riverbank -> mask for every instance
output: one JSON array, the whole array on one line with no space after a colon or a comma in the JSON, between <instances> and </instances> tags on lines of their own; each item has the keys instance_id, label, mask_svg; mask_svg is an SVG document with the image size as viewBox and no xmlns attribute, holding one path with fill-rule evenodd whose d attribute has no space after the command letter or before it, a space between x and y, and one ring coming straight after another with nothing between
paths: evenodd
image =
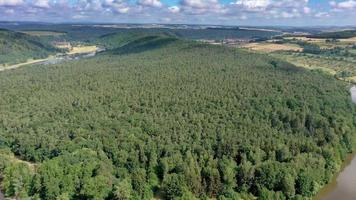
<instances>
[{"instance_id":1,"label":"riverbank","mask_svg":"<svg viewBox=\"0 0 356 200\"><path fill-rule=\"evenodd\" d=\"M315 197L313 200L333 200L337 199L348 200L355 200L356 198L356 191L354 187L355 187L356 183L356 154L355 153L349 155L344 162L341 167L341 170L336 174L335 174L330 183L323 187Z\"/></svg>"},{"instance_id":2,"label":"riverbank","mask_svg":"<svg viewBox=\"0 0 356 200\"><path fill-rule=\"evenodd\" d=\"M32 59L27 61L23 63L19 63L14 65L6 66L0 66L0 72L2 71L14 69L28 65L42 63L53 63L53 61L60 60L64 57L69 56L93 54L95 55L96 51L97 52L102 50L98 47L96 46L76 46L78 47L73 47L69 52L62 54L52 55L46 58L42 59Z\"/></svg>"},{"instance_id":3,"label":"riverbank","mask_svg":"<svg viewBox=\"0 0 356 200\"><path fill-rule=\"evenodd\" d=\"M350 90L351 94L352 101L356 104L356 85L355 85L353 86L352 86Z\"/></svg>"}]
</instances>

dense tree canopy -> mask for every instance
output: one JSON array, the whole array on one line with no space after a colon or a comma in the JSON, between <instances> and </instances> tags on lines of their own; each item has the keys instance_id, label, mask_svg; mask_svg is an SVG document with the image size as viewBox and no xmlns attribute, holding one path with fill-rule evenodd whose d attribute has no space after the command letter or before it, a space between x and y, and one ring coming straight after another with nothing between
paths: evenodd
<instances>
[{"instance_id":1,"label":"dense tree canopy","mask_svg":"<svg viewBox=\"0 0 356 200\"><path fill-rule=\"evenodd\" d=\"M150 199L154 197L164 199L252 199L254 195L261 199L306 199L315 194L335 173L346 154L353 150L356 127L356 107L351 102L346 85L326 75L297 68L290 64L265 56L228 48L178 40L167 37L155 37L149 36L89 59L45 66L38 65L0 73L0 144L15 153L18 158L37 163L36 170L32 172L22 165L6 164L12 162L4 160L0 167L5 180L2 184L7 196L30 196L47 200L58 199ZM18 184L22 173L28 176Z\"/></svg>"}]
</instances>

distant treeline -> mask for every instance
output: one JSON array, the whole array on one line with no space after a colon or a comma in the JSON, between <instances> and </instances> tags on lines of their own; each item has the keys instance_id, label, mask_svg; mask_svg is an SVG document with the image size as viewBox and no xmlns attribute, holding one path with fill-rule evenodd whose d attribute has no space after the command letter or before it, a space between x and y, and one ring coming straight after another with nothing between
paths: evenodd
<instances>
[{"instance_id":1,"label":"distant treeline","mask_svg":"<svg viewBox=\"0 0 356 200\"><path fill-rule=\"evenodd\" d=\"M78 41L87 42L94 40L98 37L108 34L113 33L119 33L126 34L130 32L142 32L154 34L160 34L164 33L173 35L180 38L187 39L194 39L192 40L201 39L213 40L232 39L240 39L263 38L269 38L276 35L280 34L281 32L266 31L260 30L251 30L239 29L238 27L214 28L198 28L200 29L187 28L124 28L106 27L81 24L83 25L67 24L20 24L22 25L14 26L8 25L4 26L8 28L12 28L18 31L26 31L45 30L49 31L64 32L68 34L60 37L69 40L74 40Z\"/></svg>"},{"instance_id":2,"label":"distant treeline","mask_svg":"<svg viewBox=\"0 0 356 200\"><path fill-rule=\"evenodd\" d=\"M309 38L321 38L325 39L329 38L340 39L346 39L354 37L356 37L356 30L344 30L346 31L330 32L325 32L313 35L306 36Z\"/></svg>"}]
</instances>

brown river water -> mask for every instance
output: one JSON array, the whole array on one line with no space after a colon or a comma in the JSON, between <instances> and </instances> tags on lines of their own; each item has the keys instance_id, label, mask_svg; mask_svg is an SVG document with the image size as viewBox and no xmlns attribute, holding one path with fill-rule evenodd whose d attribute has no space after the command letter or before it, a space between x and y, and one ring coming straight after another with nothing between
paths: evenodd
<instances>
[{"instance_id":1,"label":"brown river water","mask_svg":"<svg viewBox=\"0 0 356 200\"><path fill-rule=\"evenodd\" d=\"M322 189L317 195L314 199L315 200L356 200L356 154L353 154L348 156L348 157L344 163L340 172L334 176L334 177L331 182Z\"/></svg>"}]
</instances>

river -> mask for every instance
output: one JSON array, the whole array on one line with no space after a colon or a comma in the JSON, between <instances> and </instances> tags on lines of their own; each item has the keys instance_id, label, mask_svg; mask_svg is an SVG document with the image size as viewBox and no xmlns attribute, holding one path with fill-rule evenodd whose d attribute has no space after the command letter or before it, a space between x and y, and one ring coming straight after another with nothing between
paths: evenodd
<instances>
[{"instance_id":1,"label":"river","mask_svg":"<svg viewBox=\"0 0 356 200\"><path fill-rule=\"evenodd\" d=\"M355 85L350 89L351 93L352 100L355 104L356 102L356 85Z\"/></svg>"},{"instance_id":2,"label":"river","mask_svg":"<svg viewBox=\"0 0 356 200\"><path fill-rule=\"evenodd\" d=\"M348 156L348 157L343 164L342 169L341 167L341 172L335 175L331 182L324 187L317 195L314 199L315 200L356 200L356 155L354 154Z\"/></svg>"},{"instance_id":3,"label":"river","mask_svg":"<svg viewBox=\"0 0 356 200\"><path fill-rule=\"evenodd\" d=\"M347 158L343 164L339 173L335 175L331 182L324 187L316 196L314 200L356 200L356 154L350 154ZM356 85L353 85L350 90L351 94L351 98L354 103L356 103Z\"/></svg>"}]
</instances>

